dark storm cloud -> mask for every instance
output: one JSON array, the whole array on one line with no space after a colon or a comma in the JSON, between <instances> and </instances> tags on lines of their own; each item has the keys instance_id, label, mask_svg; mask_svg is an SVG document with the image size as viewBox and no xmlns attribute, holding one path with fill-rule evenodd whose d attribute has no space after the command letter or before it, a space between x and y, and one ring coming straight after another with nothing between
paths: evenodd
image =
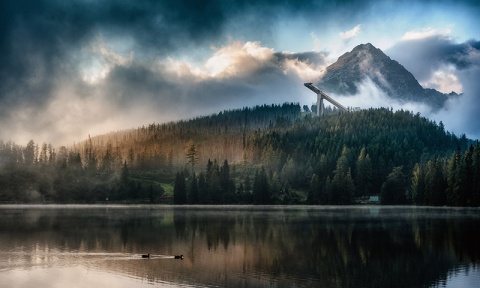
<instances>
[{"instance_id":1,"label":"dark storm cloud","mask_svg":"<svg viewBox=\"0 0 480 288\"><path fill-rule=\"evenodd\" d=\"M2 84L0 91L0 98L3 102L7 97L9 105L15 106L23 101L23 97L40 105L47 99L58 77L73 77L78 76L71 58L73 53L89 44L92 39L100 34L118 38L127 37L133 39L135 52L162 55L175 53L179 50L193 48L204 43L210 44L215 40L225 37L223 29L226 23L232 19L237 19L237 26L251 25L245 29L252 31L269 29L271 22L287 15L298 14L312 16L318 11L326 12L354 3L354 1L268 1L228 1L216 0L138 1L134 0L112 1L98 1L76 0L66 1L6 0L0 2L0 80ZM242 17L256 20L242 22Z\"/></svg>"},{"instance_id":2,"label":"dark storm cloud","mask_svg":"<svg viewBox=\"0 0 480 288\"><path fill-rule=\"evenodd\" d=\"M70 54L85 45L98 33L104 33L121 37L126 36L134 38L138 49L153 50L157 53L164 54L181 47L198 44L220 36L225 19L235 13L237 1L231 5L225 1L82 1L11 1L0 1L0 80L2 84L0 92L0 99L7 97L12 104L20 100L15 97L27 97L31 100L42 102L40 98L47 97L53 81L58 74L74 73L68 65ZM248 1L238 1L238 7L248 7ZM20 92L12 96L7 95L13 92Z\"/></svg>"},{"instance_id":3,"label":"dark storm cloud","mask_svg":"<svg viewBox=\"0 0 480 288\"><path fill-rule=\"evenodd\" d=\"M3 103L1 110L20 105L25 100L41 105L49 98L56 80L78 76L71 55L86 46L100 33L117 37L130 37L134 39L136 48L154 51L159 54L165 54L187 42L193 43L207 41L219 34L225 15L220 1L33 1L0 1L0 83L0 99Z\"/></svg>"},{"instance_id":4,"label":"dark storm cloud","mask_svg":"<svg viewBox=\"0 0 480 288\"><path fill-rule=\"evenodd\" d=\"M443 65L451 65L460 70L471 68L469 67L480 65L480 61L479 57L471 57L476 53L480 53L480 41L472 40L458 44L443 36L434 36L416 40L403 41L386 51L386 53L403 65L421 82L430 79L433 73Z\"/></svg>"},{"instance_id":5,"label":"dark storm cloud","mask_svg":"<svg viewBox=\"0 0 480 288\"><path fill-rule=\"evenodd\" d=\"M156 112L160 119L177 119L190 117L192 111L197 111L196 115L214 112L223 109L274 102L295 101L299 79L292 71L306 68L300 65L289 72L282 69L296 61L319 67L325 64L325 54L312 52L300 53L275 52L272 60L259 63L254 58L249 64L256 68L230 78L197 78L193 75L173 76L165 71L168 67L155 67L156 63L170 56L191 56L197 50L212 46L221 46L233 40L256 41L271 40L275 24L289 18L316 19L320 20L307 20L312 27L330 21L341 22L346 19L355 18L374 4L374 0L352 1L316 0L207 0L203 1L191 0L158 1L118 0L105 1L83 0L52 0L48 1L26 0L2 0L0 4L0 129L0 138L10 138L15 133L32 134L43 129L57 130L69 123L85 121L77 126L69 126L71 131L93 125L108 118L114 120L118 111L127 115L142 115L129 112L132 107L140 111ZM93 48L99 42L103 42L110 52L124 55L132 52L132 62L120 63L110 59L106 77L95 83L86 83L83 78L81 62L95 54L100 58L105 56ZM469 65L468 61L457 56L458 67ZM42 111L59 111L54 115L47 115ZM79 119L65 120L71 114ZM478 50L478 41L470 45ZM261 43L267 47L275 47L270 43ZM76 110L72 113L66 107Z\"/></svg>"},{"instance_id":6,"label":"dark storm cloud","mask_svg":"<svg viewBox=\"0 0 480 288\"><path fill-rule=\"evenodd\" d=\"M144 114L158 113L158 119L182 119L220 111L224 109L242 108L246 106L270 103L279 103L301 101L294 93L303 87L297 78L285 75L280 63L265 61L249 73L243 73L230 77L220 78L210 77L200 81L196 76L190 75L175 76L168 72L166 68L159 69L146 63L142 65L133 65L128 67L116 66L97 89L103 90L105 95L118 111L126 112L131 108L138 105L144 107Z\"/></svg>"},{"instance_id":7,"label":"dark storm cloud","mask_svg":"<svg viewBox=\"0 0 480 288\"><path fill-rule=\"evenodd\" d=\"M132 51L137 59L157 60L171 55L188 54L189 49L225 42L229 35L224 30L229 21L236 20L239 27L247 26L250 31L267 29L275 20L290 13L301 13L310 9L311 1L228 1L216 0L138 1L134 0L106 1L73 0L69 1L5 0L0 2L0 123L3 129L0 138L16 137L12 133L34 134L43 129L58 130L59 125L66 126L60 111L55 115L46 115L47 111L52 112L53 107L63 107L70 102L73 108L83 107L75 101L88 100L86 107L98 106L105 107L98 103L102 101L125 112L135 103L140 103L146 107L156 107L163 113L168 114L165 107L169 106L168 111L173 111L176 106L185 107L184 103L199 104L195 107L207 107L212 112L221 101L215 95L221 95L226 102L222 103L227 109L229 105L249 105L243 100L255 98L254 93L266 94L269 90L263 85L246 80L245 84L238 84L243 79L219 81L213 80L202 81L195 86L183 83L177 79L173 80L145 63L133 63L124 66L110 63L113 67L104 83L88 84L82 81L81 61L90 56L81 54L89 50L99 38L108 43L112 39L118 43L131 42L126 53ZM267 65L254 73L262 76L255 79L275 82L284 76ZM99 116L101 112L75 111L78 121L91 121L83 125L89 125L99 122L82 115L91 113ZM273 101L256 99L251 103L258 104ZM241 21L244 16L253 19L246 24ZM184 118L190 115L180 115L181 109L175 118ZM100 98L97 103L93 103L94 97ZM297 55L303 59L309 55ZM105 109L104 113L115 112ZM320 61L313 56L312 61Z\"/></svg>"}]
</instances>

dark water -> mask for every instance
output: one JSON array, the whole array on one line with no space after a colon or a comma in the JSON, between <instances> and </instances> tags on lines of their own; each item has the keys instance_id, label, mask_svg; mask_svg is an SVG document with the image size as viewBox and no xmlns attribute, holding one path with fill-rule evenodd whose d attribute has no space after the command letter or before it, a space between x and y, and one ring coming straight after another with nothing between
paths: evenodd
<instances>
[{"instance_id":1,"label":"dark water","mask_svg":"<svg viewBox=\"0 0 480 288\"><path fill-rule=\"evenodd\" d=\"M362 207L263 207L241 206L204 207L128 206L0 206L0 287L254 287L480 287L480 209ZM173 255L184 254L185 260L173 259ZM152 253L151 259L142 259L141 254Z\"/></svg>"}]
</instances>

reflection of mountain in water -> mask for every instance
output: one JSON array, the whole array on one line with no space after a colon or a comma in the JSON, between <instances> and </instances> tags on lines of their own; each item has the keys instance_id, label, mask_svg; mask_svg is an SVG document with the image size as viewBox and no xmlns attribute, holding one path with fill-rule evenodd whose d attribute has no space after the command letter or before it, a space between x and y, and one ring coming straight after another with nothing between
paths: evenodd
<instances>
[{"instance_id":1,"label":"reflection of mountain in water","mask_svg":"<svg viewBox=\"0 0 480 288\"><path fill-rule=\"evenodd\" d=\"M0 251L24 251L26 261L33 265L43 258L46 265L67 260L58 257L62 252L79 255L68 262L80 261L84 265L131 276L153 282L167 282L206 285L258 287L274 283L279 287L314 287L418 287L429 286L446 278L448 272L463 265L478 264L480 251L477 247L480 239L479 216L464 217L467 210L443 209L354 209L308 209L298 208L258 209L250 207L233 208L229 207L205 209L199 208L157 209L56 209L0 210L4 214L9 211L0 224ZM145 253L164 255L185 254L186 260L162 259L118 259L83 257L78 253L123 253L134 255ZM53 256L38 257L39 254L60 253Z\"/></svg>"}]
</instances>

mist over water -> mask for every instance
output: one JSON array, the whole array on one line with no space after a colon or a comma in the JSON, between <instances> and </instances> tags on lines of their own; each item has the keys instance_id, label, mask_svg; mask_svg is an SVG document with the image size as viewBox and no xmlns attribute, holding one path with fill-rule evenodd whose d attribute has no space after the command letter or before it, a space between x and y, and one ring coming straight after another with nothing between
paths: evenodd
<instances>
[{"instance_id":1,"label":"mist over water","mask_svg":"<svg viewBox=\"0 0 480 288\"><path fill-rule=\"evenodd\" d=\"M390 207L368 206L364 207L252 206L101 206L68 205L64 206L1 206L0 239L0 286L5 287L29 287L33 282L38 287L55 287L56 283L73 287L90 287L110 283L119 283L118 288L158 284L169 287L208 286L233 287L320 287L404 287L461 287L476 287L471 284L480 279L480 273L476 267L480 258L478 251L480 218L478 209ZM184 260L173 259L173 255L185 255ZM152 254L151 259L143 259L141 254Z\"/></svg>"}]
</instances>

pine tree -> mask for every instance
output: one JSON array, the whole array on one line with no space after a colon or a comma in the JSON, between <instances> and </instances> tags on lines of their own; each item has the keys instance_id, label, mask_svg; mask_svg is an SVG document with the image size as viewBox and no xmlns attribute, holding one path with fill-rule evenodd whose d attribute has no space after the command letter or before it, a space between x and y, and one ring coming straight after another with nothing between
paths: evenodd
<instances>
[{"instance_id":1,"label":"pine tree","mask_svg":"<svg viewBox=\"0 0 480 288\"><path fill-rule=\"evenodd\" d=\"M183 172L178 172L176 175L174 187L174 204L179 205L188 203L187 202L185 177Z\"/></svg>"},{"instance_id":2,"label":"pine tree","mask_svg":"<svg viewBox=\"0 0 480 288\"><path fill-rule=\"evenodd\" d=\"M412 191L411 193L412 203L416 205L425 205L425 169L422 165L417 163L414 168L412 178L412 188L411 186Z\"/></svg>"},{"instance_id":3,"label":"pine tree","mask_svg":"<svg viewBox=\"0 0 480 288\"><path fill-rule=\"evenodd\" d=\"M424 204L438 206L446 205L447 201L447 197L446 193L447 185L446 179L444 171L443 162L439 159L430 160L427 164L427 171L425 175L426 199L426 203Z\"/></svg>"},{"instance_id":4,"label":"pine tree","mask_svg":"<svg viewBox=\"0 0 480 288\"><path fill-rule=\"evenodd\" d=\"M447 204L453 206L460 206L460 199L459 192L461 183L461 177L460 173L461 169L461 154L459 146L455 153L453 153L448 163L447 174L447 181L448 185L447 192Z\"/></svg>"},{"instance_id":5,"label":"pine tree","mask_svg":"<svg viewBox=\"0 0 480 288\"><path fill-rule=\"evenodd\" d=\"M472 206L476 207L480 206L480 144L477 139L477 141L474 148L473 154L472 169L473 173L472 194Z\"/></svg>"},{"instance_id":6,"label":"pine tree","mask_svg":"<svg viewBox=\"0 0 480 288\"><path fill-rule=\"evenodd\" d=\"M355 188L350 169L348 165L348 161L347 156L348 150L344 147L342 154L337 161L336 169L332 180L332 204L352 204L354 195L355 191Z\"/></svg>"},{"instance_id":7,"label":"pine tree","mask_svg":"<svg viewBox=\"0 0 480 288\"><path fill-rule=\"evenodd\" d=\"M220 170L219 177L220 175L220 188L222 196L222 201L220 202L230 204L235 203L235 184L233 180L230 176L230 170L227 159L225 160Z\"/></svg>"},{"instance_id":8,"label":"pine tree","mask_svg":"<svg viewBox=\"0 0 480 288\"><path fill-rule=\"evenodd\" d=\"M369 154L366 153L366 149L362 148L356 164L356 177L355 175L356 197L361 196L368 195L372 194L373 187L372 183L373 175L372 163Z\"/></svg>"},{"instance_id":9,"label":"pine tree","mask_svg":"<svg viewBox=\"0 0 480 288\"><path fill-rule=\"evenodd\" d=\"M125 161L122 168L120 178L121 185L125 188L128 187L129 181L129 171L128 166L126 160Z\"/></svg>"},{"instance_id":10,"label":"pine tree","mask_svg":"<svg viewBox=\"0 0 480 288\"><path fill-rule=\"evenodd\" d=\"M191 178L190 179L188 187L188 191L187 196L188 203L193 204L198 204L199 202L199 190L195 173L193 173Z\"/></svg>"},{"instance_id":11,"label":"pine tree","mask_svg":"<svg viewBox=\"0 0 480 288\"><path fill-rule=\"evenodd\" d=\"M30 140L24 150L24 160L27 165L29 164L33 164L34 163L35 149L35 144L33 140Z\"/></svg>"},{"instance_id":12,"label":"pine tree","mask_svg":"<svg viewBox=\"0 0 480 288\"><path fill-rule=\"evenodd\" d=\"M204 204L207 203L207 188L205 176L204 172L200 172L198 179L198 203Z\"/></svg>"},{"instance_id":13,"label":"pine tree","mask_svg":"<svg viewBox=\"0 0 480 288\"><path fill-rule=\"evenodd\" d=\"M220 178L220 173L217 161L215 158L212 164L211 160L207 166L207 182L206 180L207 188L207 203L216 204L222 203L221 202L222 198Z\"/></svg>"},{"instance_id":14,"label":"pine tree","mask_svg":"<svg viewBox=\"0 0 480 288\"><path fill-rule=\"evenodd\" d=\"M127 164L126 159L123 165L120 176L120 197L125 197L125 201L127 201L128 196L130 188L129 170Z\"/></svg>"},{"instance_id":15,"label":"pine tree","mask_svg":"<svg viewBox=\"0 0 480 288\"><path fill-rule=\"evenodd\" d=\"M473 158L474 150L473 145L470 145L470 146L465 153L463 161L464 162L462 174L464 174L464 183L462 186L463 191L464 205L467 206L472 206L473 186L474 171L473 162Z\"/></svg>"},{"instance_id":16,"label":"pine tree","mask_svg":"<svg viewBox=\"0 0 480 288\"><path fill-rule=\"evenodd\" d=\"M188 164L190 164L191 165L192 173L194 172L194 168L196 163L198 159L197 153L197 149L194 142L193 141L189 141L187 144L185 151L188 162Z\"/></svg>"},{"instance_id":17,"label":"pine tree","mask_svg":"<svg viewBox=\"0 0 480 288\"><path fill-rule=\"evenodd\" d=\"M320 199L321 189L319 177L315 174L313 174L310 181L310 188L308 192L308 196L307 201L309 204L318 204L320 203Z\"/></svg>"},{"instance_id":18,"label":"pine tree","mask_svg":"<svg viewBox=\"0 0 480 288\"><path fill-rule=\"evenodd\" d=\"M134 151L133 147L131 146L128 152L128 162L131 167L133 167L135 158Z\"/></svg>"},{"instance_id":19,"label":"pine tree","mask_svg":"<svg viewBox=\"0 0 480 288\"><path fill-rule=\"evenodd\" d=\"M260 172L256 171L253 187L253 198L254 204L258 205L262 205L271 204L270 192L269 185L265 169L264 170L263 166Z\"/></svg>"},{"instance_id":20,"label":"pine tree","mask_svg":"<svg viewBox=\"0 0 480 288\"><path fill-rule=\"evenodd\" d=\"M406 177L402 171L403 166L397 166L399 167L394 167L392 172L388 175L386 180L382 186L380 198L382 204L391 205L396 205L407 204L407 199L406 195L407 187Z\"/></svg>"}]
</instances>

